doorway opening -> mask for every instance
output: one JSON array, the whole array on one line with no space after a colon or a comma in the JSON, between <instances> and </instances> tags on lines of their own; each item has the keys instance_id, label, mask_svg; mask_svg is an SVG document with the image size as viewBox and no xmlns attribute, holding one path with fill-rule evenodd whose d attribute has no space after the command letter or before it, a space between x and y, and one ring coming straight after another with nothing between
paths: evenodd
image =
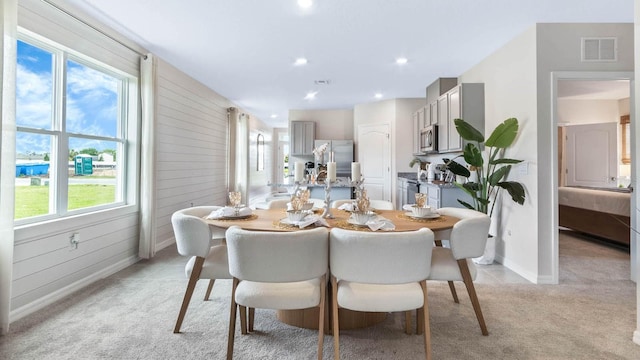
<instances>
[{"instance_id":1,"label":"doorway opening","mask_svg":"<svg viewBox=\"0 0 640 360\"><path fill-rule=\"evenodd\" d=\"M558 277L560 250L568 251L560 245L560 241L567 236L584 236L585 241L609 238L602 246L619 246L625 239L617 240L626 235L628 243L630 254L630 278L635 281L635 235L626 226L634 221L634 214L623 209L615 210L626 225L612 218L605 226L618 225L617 235L603 234L598 227L591 227L590 221L583 220L592 213L597 218L601 211L600 218L609 218L610 206L599 207L604 204L611 205L608 195L613 194L611 198L619 198L620 193L626 192L631 182L630 175L634 160L631 155L633 137L629 137L633 111L632 97L633 93L633 73L590 72L586 73L554 73L552 96L554 107L553 115L553 129L557 129L556 166L558 173L556 185L556 210L558 214L558 225L570 225L571 230L561 227L554 234L553 244L554 252L554 274ZM624 195L620 205L630 210L635 206L633 196L627 192L625 205ZM574 190L582 192L574 196ZM599 196L605 196L605 201Z\"/></svg>"}]
</instances>

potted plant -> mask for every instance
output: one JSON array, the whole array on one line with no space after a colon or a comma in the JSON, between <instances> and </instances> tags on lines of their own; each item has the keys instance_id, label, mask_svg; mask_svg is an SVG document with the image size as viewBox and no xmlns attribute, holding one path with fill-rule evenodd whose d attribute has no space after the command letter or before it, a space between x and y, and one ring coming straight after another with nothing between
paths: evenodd
<instances>
[{"instance_id":1,"label":"potted plant","mask_svg":"<svg viewBox=\"0 0 640 360\"><path fill-rule=\"evenodd\" d=\"M514 202L523 205L525 198L525 191L522 183L506 180L512 165L523 161L504 157L505 149L512 145L518 133L518 120L514 118L509 118L497 126L486 140L481 132L462 119L454 119L456 128L462 139L468 141L462 154L451 160L443 159L449 170L456 175L466 177L468 182L455 184L471 196L472 200L471 204L458 198L458 202L467 208L476 210L492 216L498 195L501 190L506 190ZM458 157L463 157L469 168L455 161ZM490 256L489 264L493 262L493 256ZM486 154L486 159L483 155L483 147ZM475 176L471 179L472 171Z\"/></svg>"}]
</instances>

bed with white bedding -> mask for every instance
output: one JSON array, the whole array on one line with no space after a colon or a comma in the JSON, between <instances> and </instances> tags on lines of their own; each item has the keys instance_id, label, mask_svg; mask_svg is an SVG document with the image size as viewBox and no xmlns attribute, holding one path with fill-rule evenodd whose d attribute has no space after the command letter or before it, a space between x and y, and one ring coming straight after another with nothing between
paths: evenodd
<instances>
[{"instance_id":1,"label":"bed with white bedding","mask_svg":"<svg viewBox=\"0 0 640 360\"><path fill-rule=\"evenodd\" d=\"M626 189L616 189L573 187L559 187L558 192L559 214L559 225L571 229L628 246L630 241L630 200L631 193Z\"/></svg>"}]
</instances>

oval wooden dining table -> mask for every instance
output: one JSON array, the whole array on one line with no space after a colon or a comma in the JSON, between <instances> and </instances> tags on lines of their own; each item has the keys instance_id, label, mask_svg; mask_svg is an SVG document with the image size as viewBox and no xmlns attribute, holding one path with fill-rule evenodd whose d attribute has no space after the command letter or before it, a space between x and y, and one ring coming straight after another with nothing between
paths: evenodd
<instances>
[{"instance_id":1,"label":"oval wooden dining table","mask_svg":"<svg viewBox=\"0 0 640 360\"><path fill-rule=\"evenodd\" d=\"M227 228L235 225L247 230L262 231L302 231L313 228L315 224L301 229L297 226L290 225L282 222L286 217L286 211L282 209L255 209L251 215L243 218L211 219L203 219L210 225L222 228ZM438 239L438 233L451 229L459 219L443 215L436 218L424 219L418 219L411 217L409 212L402 210L374 210L377 214L391 221L395 226L394 232L413 231L426 227L433 231ZM358 312L339 308L339 321L341 329L350 329L368 327L383 321L386 317L387 313L367 312ZM278 310L276 315L279 320L287 324L298 327L312 329L318 329L318 308L297 310ZM350 212L337 209L331 209L332 218L325 218L330 228L336 227L350 230L363 231L372 231L366 226L359 226L349 223ZM329 311L325 311L325 332L329 333L331 328ZM388 232L383 230L377 230L381 233ZM316 210L318 215L323 212Z\"/></svg>"}]
</instances>

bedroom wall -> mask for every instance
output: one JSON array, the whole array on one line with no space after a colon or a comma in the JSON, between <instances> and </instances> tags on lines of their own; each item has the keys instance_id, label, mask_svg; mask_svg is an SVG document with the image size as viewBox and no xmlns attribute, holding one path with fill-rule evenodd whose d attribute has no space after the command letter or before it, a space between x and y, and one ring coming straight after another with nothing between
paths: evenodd
<instances>
[{"instance_id":1,"label":"bedroom wall","mask_svg":"<svg viewBox=\"0 0 640 360\"><path fill-rule=\"evenodd\" d=\"M623 115L623 109L621 109L621 102L618 100L587 100L565 99L558 99L557 109L558 111L558 123L563 125L578 124L586 124L612 122L619 122L620 115Z\"/></svg>"}]
</instances>

